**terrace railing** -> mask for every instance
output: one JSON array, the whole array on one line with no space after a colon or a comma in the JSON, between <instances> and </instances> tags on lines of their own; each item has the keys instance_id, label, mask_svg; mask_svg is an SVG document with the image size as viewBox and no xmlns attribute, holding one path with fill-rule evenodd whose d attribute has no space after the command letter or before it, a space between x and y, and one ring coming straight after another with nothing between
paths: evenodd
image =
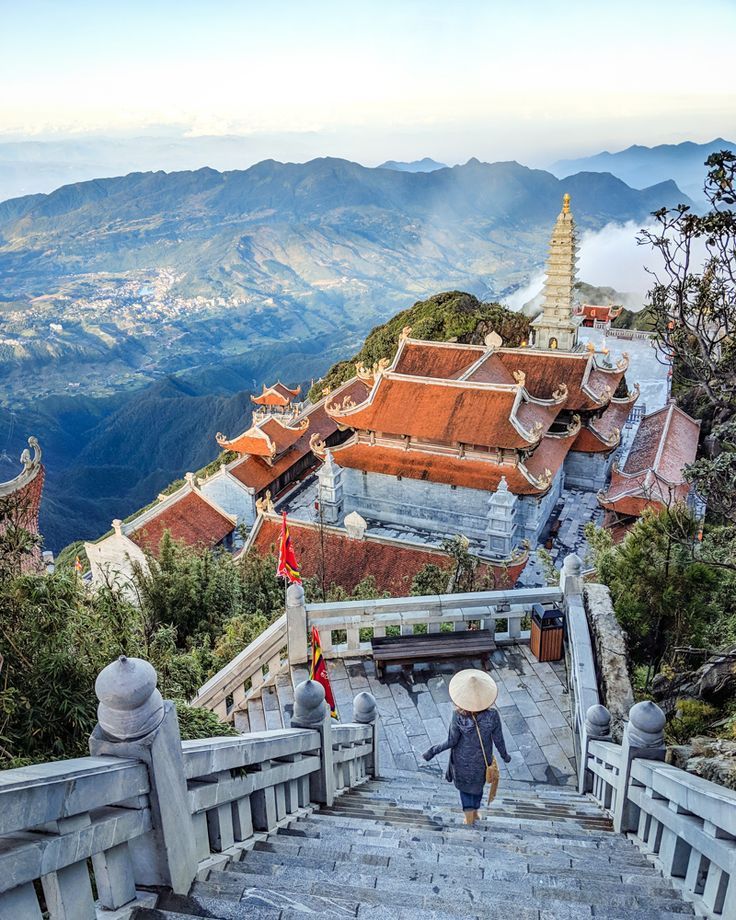
<instances>
[{"instance_id":1,"label":"terrace railing","mask_svg":"<svg viewBox=\"0 0 736 920\"><path fill-rule=\"evenodd\" d=\"M249 698L259 695L263 687L272 685L279 674L288 669L289 663L287 644L287 618L285 614L280 617L221 670L202 686L191 704L213 710L223 722L232 722L236 711L246 703Z\"/></svg>"},{"instance_id":2,"label":"terrace railing","mask_svg":"<svg viewBox=\"0 0 736 920\"><path fill-rule=\"evenodd\" d=\"M615 831L628 834L639 848L649 856L703 916L715 919L736 917L736 792L664 763L664 714L653 702L641 702L631 709L621 745L601 740L588 740L585 761L591 794L613 817ZM590 715L604 733L606 710L599 706Z\"/></svg>"},{"instance_id":3,"label":"terrace railing","mask_svg":"<svg viewBox=\"0 0 736 920\"><path fill-rule=\"evenodd\" d=\"M97 920L98 910L152 906L156 898L142 887L163 886L185 895L196 877L239 856L260 832L269 832L306 813L315 804L332 805L335 796L376 774L378 745L375 701L367 692L357 695L354 706L355 723L333 728L322 686L306 681L296 689L291 729L181 742L174 704L163 701L155 686L155 671L144 661L122 658L104 670L97 681L99 723L89 742L93 756L0 772L0 919L5 920L42 920L44 909L49 920Z\"/></svg>"}]
</instances>

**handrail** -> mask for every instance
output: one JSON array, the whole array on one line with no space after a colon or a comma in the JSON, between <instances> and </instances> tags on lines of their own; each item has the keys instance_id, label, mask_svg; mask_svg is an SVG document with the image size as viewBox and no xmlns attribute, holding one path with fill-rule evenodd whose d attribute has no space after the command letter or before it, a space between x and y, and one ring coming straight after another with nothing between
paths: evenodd
<instances>
[{"instance_id":1,"label":"handrail","mask_svg":"<svg viewBox=\"0 0 736 920\"><path fill-rule=\"evenodd\" d=\"M152 818L149 796L151 789L147 767L138 761L108 757L87 757L0 772L0 916L40 920L41 913L33 883L40 880L52 917L94 917L94 896L86 861L91 860L99 900L103 907L114 909L136 897L132 863L128 845L151 832ZM63 903L66 913L55 913L53 905Z\"/></svg>"},{"instance_id":2,"label":"handrail","mask_svg":"<svg viewBox=\"0 0 736 920\"><path fill-rule=\"evenodd\" d=\"M713 920L736 917L736 792L662 762L665 752L663 729L665 721L663 712L652 702L641 702L631 708L621 745L609 741L591 740L587 743L586 767L592 782L592 795L613 816L614 830L630 834L638 848L646 853L702 915Z\"/></svg>"},{"instance_id":3,"label":"handrail","mask_svg":"<svg viewBox=\"0 0 736 920\"><path fill-rule=\"evenodd\" d=\"M414 634L416 627L425 628L427 632L440 632L444 624L448 624L454 632L468 629L469 623L479 621L481 628L490 629L497 642L511 642L528 637L528 632L521 632L522 620L529 615L533 604L555 604L562 601L562 592L555 586L538 588L526 588L481 592L307 604L303 609L306 615L306 632L314 625L319 629L324 657L331 658L371 654L371 642L360 638L361 630L371 630L373 637L385 637L387 628L398 627L402 635ZM497 620L506 622L506 630L497 631ZM346 633L344 641L338 640L334 633Z\"/></svg>"},{"instance_id":4,"label":"handrail","mask_svg":"<svg viewBox=\"0 0 736 920\"><path fill-rule=\"evenodd\" d=\"M231 721L235 710L264 686L271 684L288 665L288 656L281 653L286 651L287 629L286 614L283 614L234 658L203 685L192 701L192 705L209 708L216 712L222 721ZM228 697L232 697L232 705L228 705Z\"/></svg>"},{"instance_id":5,"label":"handrail","mask_svg":"<svg viewBox=\"0 0 736 920\"><path fill-rule=\"evenodd\" d=\"M308 726L181 742L175 708L154 690L141 701L141 683L132 677L128 658L112 663L111 681L98 691L106 728L97 725L90 742L92 749L102 746L106 754L0 772L0 918L43 920L36 885L41 884L49 920L96 920L100 907L113 910L125 907L126 916L142 906L153 906L157 897L138 889L167 887L177 894L186 894L193 880L224 864L252 846L256 833L270 833L318 805L332 806L335 796L376 774L378 742L375 699L364 691L354 701L355 717L366 721L333 726L320 686L304 682L295 693L293 722ZM104 703L110 683L115 687L116 701L127 692L124 710L133 739L113 735L121 723ZM139 737L130 723L130 712L141 709L149 732ZM159 705L159 720L151 722L151 708Z\"/></svg>"}]
</instances>

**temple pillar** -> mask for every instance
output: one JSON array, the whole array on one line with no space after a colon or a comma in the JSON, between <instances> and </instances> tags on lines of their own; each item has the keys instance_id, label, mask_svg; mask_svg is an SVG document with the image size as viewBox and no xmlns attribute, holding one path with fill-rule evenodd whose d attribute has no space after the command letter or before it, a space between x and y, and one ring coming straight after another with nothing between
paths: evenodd
<instances>
[{"instance_id":1,"label":"temple pillar","mask_svg":"<svg viewBox=\"0 0 736 920\"><path fill-rule=\"evenodd\" d=\"M487 548L489 555L501 558L506 558L511 555L516 543L516 534L515 517L517 498L509 489L506 479L502 477L496 492L491 494L488 500L487 527Z\"/></svg>"},{"instance_id":2,"label":"temple pillar","mask_svg":"<svg viewBox=\"0 0 736 920\"><path fill-rule=\"evenodd\" d=\"M343 497L342 469L334 460L329 448L326 452L325 459L318 473L318 493L322 519L325 523L332 524L338 523L342 517L344 504Z\"/></svg>"}]
</instances>

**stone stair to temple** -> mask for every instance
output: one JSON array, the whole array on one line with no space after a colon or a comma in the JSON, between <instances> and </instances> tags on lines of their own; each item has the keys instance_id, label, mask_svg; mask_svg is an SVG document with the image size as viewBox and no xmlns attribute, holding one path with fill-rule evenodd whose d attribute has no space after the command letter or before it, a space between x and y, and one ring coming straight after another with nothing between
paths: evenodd
<instances>
[{"instance_id":1,"label":"stone stair to temple","mask_svg":"<svg viewBox=\"0 0 736 920\"><path fill-rule=\"evenodd\" d=\"M613 833L610 820L591 797L580 795L572 788L505 780L488 815L477 828L464 828L456 791L434 772L394 772L379 779L373 779L339 797L332 807L307 812L269 834L257 834L251 850L194 884L188 897L163 893L156 908L137 908L131 920L189 920L192 916L225 920L303 920L305 914L390 920L472 918L507 920L575 920L596 917L612 920L661 920L694 915L693 909L625 836Z\"/></svg>"}]
</instances>

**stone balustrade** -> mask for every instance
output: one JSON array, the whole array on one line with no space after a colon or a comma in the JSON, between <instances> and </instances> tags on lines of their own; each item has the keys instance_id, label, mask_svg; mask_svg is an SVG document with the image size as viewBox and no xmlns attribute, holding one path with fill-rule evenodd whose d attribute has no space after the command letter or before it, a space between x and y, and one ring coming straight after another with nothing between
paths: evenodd
<instances>
[{"instance_id":1,"label":"stone balustrade","mask_svg":"<svg viewBox=\"0 0 736 920\"><path fill-rule=\"evenodd\" d=\"M587 741L586 771L592 796L612 815L615 831L629 834L639 848L653 859L664 875L671 879L701 915L712 919L736 917L736 792L664 763L664 715L657 705L646 700L632 707L621 744L595 739ZM605 732L607 711L599 705L589 713L589 721Z\"/></svg>"},{"instance_id":2,"label":"stone balustrade","mask_svg":"<svg viewBox=\"0 0 736 920\"><path fill-rule=\"evenodd\" d=\"M236 857L262 835L302 815L315 804L332 805L335 796L376 774L378 744L375 700L363 692L355 700L355 723L333 725L321 685L306 680L295 689L294 716L291 729L181 742L175 708L157 692L155 671L145 661L122 658L106 668L97 680L99 722L90 739L90 757L0 772L0 920L41 920L45 909L49 920L94 920L155 901L142 887L162 886L184 895L196 878ZM36 883L44 895L39 902Z\"/></svg>"},{"instance_id":3,"label":"stone balustrade","mask_svg":"<svg viewBox=\"0 0 736 920\"><path fill-rule=\"evenodd\" d=\"M245 703L249 697L259 693L263 687L273 684L278 675L288 669L289 663L287 647L287 618L285 614L280 617L221 670L202 686L191 704L213 710L223 722L232 721L234 711Z\"/></svg>"},{"instance_id":4,"label":"stone balustrade","mask_svg":"<svg viewBox=\"0 0 736 920\"><path fill-rule=\"evenodd\" d=\"M443 629L455 631L466 630L472 622L491 631L498 643L528 639L529 630L522 630L522 621L530 615L533 604L559 604L563 593L556 587L524 588L495 591L350 601L287 606L288 631L290 639L290 661L298 664L300 653L306 659L306 636L313 625L319 630L323 653L327 659L371 655L370 639L361 637L361 632L368 630L373 637L384 637L388 628L395 627L404 635L410 635L419 629L438 634ZM292 654L291 636L305 637L304 643Z\"/></svg>"}]
</instances>

